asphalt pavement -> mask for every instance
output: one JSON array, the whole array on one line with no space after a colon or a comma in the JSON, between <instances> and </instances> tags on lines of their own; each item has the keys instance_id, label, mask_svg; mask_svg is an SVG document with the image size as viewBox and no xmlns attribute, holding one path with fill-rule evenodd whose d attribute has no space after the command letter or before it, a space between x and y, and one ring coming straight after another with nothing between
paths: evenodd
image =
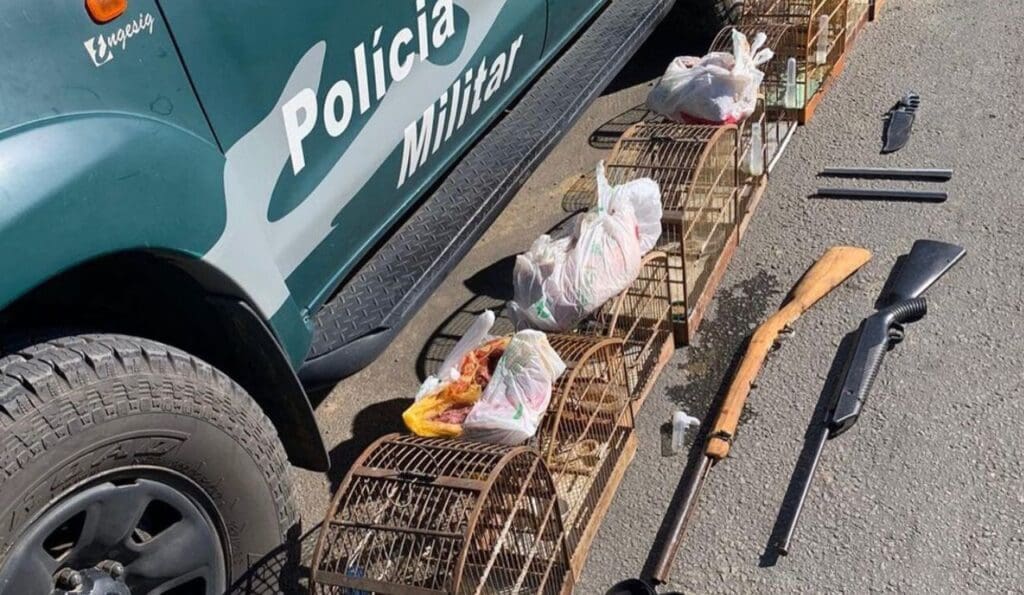
<instances>
[{"instance_id":1,"label":"asphalt pavement","mask_svg":"<svg viewBox=\"0 0 1024 595\"><path fill-rule=\"evenodd\" d=\"M639 450L598 534L576 593L599 594L618 580L643 573L682 472L700 451L671 456L666 449L666 425L676 408L710 421L709 409L727 383L726 374L752 328L775 309L804 270L831 244L859 245L873 251L873 261L796 322L796 332L769 359L750 398L730 457L713 469L665 592L869 592L943 593L1024 591L1024 401L1020 400L1024 370L1024 239L1018 202L1024 188L1022 80L1024 76L1024 3L944 0L889 0L880 20L869 25L812 122L799 130L771 177L767 191L693 345L676 352L637 419ZM378 436L401 429L400 413L473 312L507 298L512 256L567 216L562 199L575 181L605 156L618 126L644 99L653 79L674 53L686 53L706 31L683 35L678 22L669 22L548 158L485 236L378 361L338 386L319 403L316 411L336 469L326 475L294 470L309 549L331 493L356 455ZM963 244L969 255L928 293L929 313L888 357L859 425L828 445L790 555L779 560L765 554L815 414L836 348L871 309L893 262L921 237ZM955 169L945 204L874 202L811 198L825 166L943 167ZM881 115L907 90L916 90L923 99L909 146L896 154L880 156ZM855 181L851 185L932 188L935 184Z\"/></svg>"}]
</instances>

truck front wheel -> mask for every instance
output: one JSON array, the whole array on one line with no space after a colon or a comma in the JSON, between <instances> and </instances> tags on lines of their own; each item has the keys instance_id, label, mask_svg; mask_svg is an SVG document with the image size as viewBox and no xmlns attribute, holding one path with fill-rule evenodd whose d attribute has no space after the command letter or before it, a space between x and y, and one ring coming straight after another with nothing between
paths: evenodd
<instances>
[{"instance_id":1,"label":"truck front wheel","mask_svg":"<svg viewBox=\"0 0 1024 595\"><path fill-rule=\"evenodd\" d=\"M297 519L284 451L270 422L244 390L218 370L180 350L148 340L120 335L80 335L39 343L0 359L0 593L159 593L165 595L192 593L222 593L248 574L249 567L282 545ZM275 575L257 581L274 593L282 590Z\"/></svg>"}]
</instances>

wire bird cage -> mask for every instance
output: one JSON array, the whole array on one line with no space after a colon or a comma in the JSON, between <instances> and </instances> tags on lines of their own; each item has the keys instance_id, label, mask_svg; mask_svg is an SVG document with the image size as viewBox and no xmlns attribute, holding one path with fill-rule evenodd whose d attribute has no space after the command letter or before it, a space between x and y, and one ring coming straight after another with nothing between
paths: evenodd
<instances>
[{"instance_id":1,"label":"wire bird cage","mask_svg":"<svg viewBox=\"0 0 1024 595\"><path fill-rule=\"evenodd\" d=\"M605 304L595 314L573 331L578 334L621 339L630 396L635 403L643 400L650 390L661 368L674 352L672 325L672 303L669 279L669 255L656 249L643 257L639 274L630 287Z\"/></svg>"},{"instance_id":2,"label":"wire bird cage","mask_svg":"<svg viewBox=\"0 0 1024 595\"><path fill-rule=\"evenodd\" d=\"M780 86L785 80L787 59L776 52L773 58L759 68L766 74L760 90L755 112L740 125L740 174L743 178L741 184L753 189L763 182L762 177L774 167L797 127L795 111L785 108L783 103L784 89ZM791 26L784 22L742 22L735 27L729 26L720 30L712 42L710 51L729 52L733 51L732 32L735 28L751 42L758 33L766 34L766 47L774 51L785 46ZM760 169L752 165L752 158L757 150L760 154Z\"/></svg>"},{"instance_id":3,"label":"wire bird cage","mask_svg":"<svg viewBox=\"0 0 1024 595\"><path fill-rule=\"evenodd\" d=\"M868 20L871 12L871 4L870 0L847 0L848 4L847 9L846 27L847 41L847 49L853 43Z\"/></svg>"},{"instance_id":4,"label":"wire bird cage","mask_svg":"<svg viewBox=\"0 0 1024 595\"><path fill-rule=\"evenodd\" d=\"M364 451L346 476L327 513L312 562L311 591L318 594L380 593L384 594L517 593L558 594L570 589L572 580L557 497L551 475L535 449L396 435L384 436Z\"/></svg>"},{"instance_id":5,"label":"wire bird cage","mask_svg":"<svg viewBox=\"0 0 1024 595\"><path fill-rule=\"evenodd\" d=\"M609 180L615 184L641 177L651 177L661 188L663 208L662 235L657 248L666 253L674 332L677 343L688 343L696 329L734 246L739 225L752 204L750 195L741 191L737 162L738 130L734 125L713 126L658 122L639 124L626 133L613 151L606 166Z\"/></svg>"},{"instance_id":6,"label":"wire bird cage","mask_svg":"<svg viewBox=\"0 0 1024 595\"><path fill-rule=\"evenodd\" d=\"M770 27L789 25L773 47L776 54L774 61L782 64L783 68L772 68L765 72L765 101L767 105L780 105L795 112L799 122L804 123L811 118L827 82L842 69L847 35L848 0L753 0L746 3L738 25L739 30L766 30Z\"/></svg>"},{"instance_id":7,"label":"wire bird cage","mask_svg":"<svg viewBox=\"0 0 1024 595\"><path fill-rule=\"evenodd\" d=\"M560 500L572 568L579 574L606 508L635 452L634 415L673 351L674 345L670 314L672 305L669 292L668 254L654 250L643 258L638 278L630 286L581 323L571 334L549 334L549 341L567 367L555 384L549 409L534 440L553 477Z\"/></svg>"},{"instance_id":8,"label":"wire bird cage","mask_svg":"<svg viewBox=\"0 0 1024 595\"><path fill-rule=\"evenodd\" d=\"M567 545L574 570L579 571L601 519L601 506L606 506L635 450L633 434L632 400L627 382L622 340L582 335L549 335L549 341L568 367L554 385L548 411L534 440L552 476L560 500Z\"/></svg>"}]
</instances>

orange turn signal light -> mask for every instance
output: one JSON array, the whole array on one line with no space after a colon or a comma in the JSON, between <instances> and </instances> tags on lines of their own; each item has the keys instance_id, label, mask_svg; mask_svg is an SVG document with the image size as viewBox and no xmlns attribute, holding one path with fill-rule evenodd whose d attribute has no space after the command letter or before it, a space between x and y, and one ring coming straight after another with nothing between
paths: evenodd
<instances>
[{"instance_id":1,"label":"orange turn signal light","mask_svg":"<svg viewBox=\"0 0 1024 595\"><path fill-rule=\"evenodd\" d=\"M125 12L127 8L128 0L85 0L85 4L87 12L94 21L99 24L110 22Z\"/></svg>"}]
</instances>

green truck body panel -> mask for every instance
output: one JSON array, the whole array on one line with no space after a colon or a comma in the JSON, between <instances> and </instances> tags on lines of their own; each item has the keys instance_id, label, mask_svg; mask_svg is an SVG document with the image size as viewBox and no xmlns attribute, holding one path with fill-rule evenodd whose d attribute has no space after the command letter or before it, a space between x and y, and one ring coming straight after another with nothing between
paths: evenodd
<instances>
[{"instance_id":1,"label":"green truck body panel","mask_svg":"<svg viewBox=\"0 0 1024 595\"><path fill-rule=\"evenodd\" d=\"M10 0L0 7L0 267L0 306L6 306L46 280L90 259L123 251L147 250L203 260L226 276L269 323L294 367L304 359L311 337L308 319L352 269L435 183L599 7L604 0L307 0L288 4L263 0L131 0L127 13L105 25L93 23L80 3L57 0Z\"/></svg>"}]
</instances>

